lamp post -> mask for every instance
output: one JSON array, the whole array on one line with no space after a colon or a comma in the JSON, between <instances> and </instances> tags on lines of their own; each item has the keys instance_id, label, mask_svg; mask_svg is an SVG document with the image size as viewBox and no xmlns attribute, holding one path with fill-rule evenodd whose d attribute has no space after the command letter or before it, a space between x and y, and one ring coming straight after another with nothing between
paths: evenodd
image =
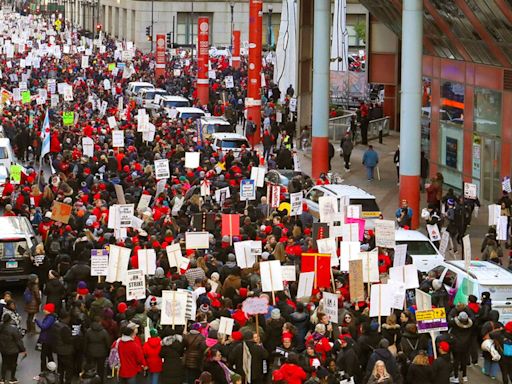
<instances>
[{"instance_id":1,"label":"lamp post","mask_svg":"<svg viewBox=\"0 0 512 384\"><path fill-rule=\"evenodd\" d=\"M153 54L153 48L154 30L154 0L152 0L151 3L151 51Z\"/></svg>"},{"instance_id":2,"label":"lamp post","mask_svg":"<svg viewBox=\"0 0 512 384\"><path fill-rule=\"evenodd\" d=\"M233 39L234 21L234 10L235 2L232 0L230 2L231 21L230 42L230 48L232 51L233 47Z\"/></svg>"},{"instance_id":3,"label":"lamp post","mask_svg":"<svg viewBox=\"0 0 512 384\"><path fill-rule=\"evenodd\" d=\"M269 51L271 50L273 44L272 43L272 17L273 9L272 5L269 5L268 10L268 34L267 43Z\"/></svg>"}]
</instances>

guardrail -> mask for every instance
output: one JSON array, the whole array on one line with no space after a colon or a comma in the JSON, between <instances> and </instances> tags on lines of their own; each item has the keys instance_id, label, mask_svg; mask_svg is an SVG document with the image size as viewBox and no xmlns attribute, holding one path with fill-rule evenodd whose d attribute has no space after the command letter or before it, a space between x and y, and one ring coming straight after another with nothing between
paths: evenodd
<instances>
[{"instance_id":1,"label":"guardrail","mask_svg":"<svg viewBox=\"0 0 512 384\"><path fill-rule=\"evenodd\" d=\"M329 119L329 127L328 132L329 140L334 142L336 141L340 141L345 134L347 130L350 126L350 121L351 123L352 116L355 116L355 112L349 111L344 111L344 115Z\"/></svg>"},{"instance_id":2,"label":"guardrail","mask_svg":"<svg viewBox=\"0 0 512 384\"><path fill-rule=\"evenodd\" d=\"M328 133L330 141L335 142L340 141L350 127L351 117L356 114L348 110L343 112L347 112L347 114L329 119L329 128ZM382 130L384 136L389 135L390 116L385 117L369 121L368 126L368 140L373 140L378 139L380 130ZM355 139L356 143L361 143L361 137L360 126L358 126Z\"/></svg>"}]
</instances>

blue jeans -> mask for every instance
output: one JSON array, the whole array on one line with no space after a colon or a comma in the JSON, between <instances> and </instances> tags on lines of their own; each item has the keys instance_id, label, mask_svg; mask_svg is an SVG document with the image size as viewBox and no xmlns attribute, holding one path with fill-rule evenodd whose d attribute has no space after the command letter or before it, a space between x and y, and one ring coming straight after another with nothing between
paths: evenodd
<instances>
[{"instance_id":1,"label":"blue jeans","mask_svg":"<svg viewBox=\"0 0 512 384\"><path fill-rule=\"evenodd\" d=\"M149 383L152 384L158 384L159 380L159 374L161 373L150 373L149 376Z\"/></svg>"},{"instance_id":2,"label":"blue jeans","mask_svg":"<svg viewBox=\"0 0 512 384\"><path fill-rule=\"evenodd\" d=\"M484 359L484 373L489 376L493 377L497 377L499 370L499 366L498 362L493 361L490 359Z\"/></svg>"},{"instance_id":3,"label":"blue jeans","mask_svg":"<svg viewBox=\"0 0 512 384\"><path fill-rule=\"evenodd\" d=\"M367 176L369 180L373 180L374 178L374 167L366 167L367 172Z\"/></svg>"}]
</instances>

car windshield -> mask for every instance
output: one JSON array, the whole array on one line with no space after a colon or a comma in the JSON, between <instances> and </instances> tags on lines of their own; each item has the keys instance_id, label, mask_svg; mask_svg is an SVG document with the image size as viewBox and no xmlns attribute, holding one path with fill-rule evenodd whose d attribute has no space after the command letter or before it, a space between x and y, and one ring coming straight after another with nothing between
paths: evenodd
<instances>
[{"instance_id":1,"label":"car windshield","mask_svg":"<svg viewBox=\"0 0 512 384\"><path fill-rule=\"evenodd\" d=\"M407 252L411 255L437 255L437 253L435 249L430 242L426 241L396 241L397 244L407 244Z\"/></svg>"},{"instance_id":2,"label":"car windshield","mask_svg":"<svg viewBox=\"0 0 512 384\"><path fill-rule=\"evenodd\" d=\"M190 119L195 120L203 116L203 114L196 113L192 113L191 112L187 113L181 113L180 117L183 119L187 119L192 118Z\"/></svg>"},{"instance_id":3,"label":"car windshield","mask_svg":"<svg viewBox=\"0 0 512 384\"><path fill-rule=\"evenodd\" d=\"M175 108L182 107L188 107L189 105L188 101L182 100L170 100L164 102L164 107L170 108L173 107L177 107ZM189 115L185 113L181 116Z\"/></svg>"},{"instance_id":4,"label":"car windshield","mask_svg":"<svg viewBox=\"0 0 512 384\"><path fill-rule=\"evenodd\" d=\"M247 141L239 139L225 139L223 140L222 141L222 148L241 148L243 144L244 145L248 146L248 145Z\"/></svg>"},{"instance_id":5,"label":"car windshield","mask_svg":"<svg viewBox=\"0 0 512 384\"><path fill-rule=\"evenodd\" d=\"M230 125L218 124L208 124L206 127L206 132L210 134L217 133L228 133L232 132L231 126Z\"/></svg>"},{"instance_id":6,"label":"car windshield","mask_svg":"<svg viewBox=\"0 0 512 384\"><path fill-rule=\"evenodd\" d=\"M150 86L134 86L133 90L133 94L137 94L141 89L146 89L146 88L150 89L154 87Z\"/></svg>"},{"instance_id":7,"label":"car windshield","mask_svg":"<svg viewBox=\"0 0 512 384\"><path fill-rule=\"evenodd\" d=\"M0 159L6 159L8 158L8 154L7 147L0 147Z\"/></svg>"},{"instance_id":8,"label":"car windshield","mask_svg":"<svg viewBox=\"0 0 512 384\"><path fill-rule=\"evenodd\" d=\"M350 198L350 204L353 205L361 205L362 207L362 211L365 212L376 212L380 211L380 209L377 204L375 200L376 199L354 199Z\"/></svg>"}]
</instances>

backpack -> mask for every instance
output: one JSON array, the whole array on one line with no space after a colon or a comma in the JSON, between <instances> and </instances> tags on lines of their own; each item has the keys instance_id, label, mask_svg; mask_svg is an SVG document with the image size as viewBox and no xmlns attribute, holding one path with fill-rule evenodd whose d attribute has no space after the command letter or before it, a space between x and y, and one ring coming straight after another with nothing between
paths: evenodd
<instances>
[{"instance_id":1,"label":"backpack","mask_svg":"<svg viewBox=\"0 0 512 384\"><path fill-rule=\"evenodd\" d=\"M120 358L118 348L120 340L120 338L116 340L115 344L111 349L108 358L108 365L112 368L116 368L117 370L120 366Z\"/></svg>"},{"instance_id":2,"label":"backpack","mask_svg":"<svg viewBox=\"0 0 512 384\"><path fill-rule=\"evenodd\" d=\"M27 288L26 288L23 295L25 304L30 304L32 302L33 298L33 296L32 291Z\"/></svg>"},{"instance_id":3,"label":"backpack","mask_svg":"<svg viewBox=\"0 0 512 384\"><path fill-rule=\"evenodd\" d=\"M512 357L512 340L506 337L505 337L503 341L503 355L507 357Z\"/></svg>"}]
</instances>

